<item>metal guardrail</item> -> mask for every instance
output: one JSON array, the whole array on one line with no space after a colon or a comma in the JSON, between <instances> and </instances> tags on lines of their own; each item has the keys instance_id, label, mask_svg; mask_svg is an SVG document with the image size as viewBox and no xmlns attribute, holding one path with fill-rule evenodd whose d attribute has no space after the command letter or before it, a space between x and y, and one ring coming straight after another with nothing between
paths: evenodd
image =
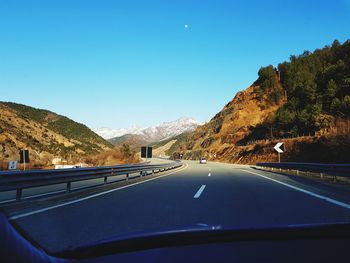
<instances>
[{"instance_id":1,"label":"metal guardrail","mask_svg":"<svg viewBox=\"0 0 350 263\"><path fill-rule=\"evenodd\" d=\"M256 166L269 168L273 168L290 170L301 171L305 172L316 173L325 174L331 175L335 176L348 177L350 178L350 164L330 164L310 163L306 163L286 162L282 162L280 163L257 163Z\"/></svg>"},{"instance_id":2,"label":"metal guardrail","mask_svg":"<svg viewBox=\"0 0 350 263\"><path fill-rule=\"evenodd\" d=\"M22 171L0 172L0 192L12 191L16 190L16 201L20 201L22 197L22 190L24 189L67 183L66 191L71 192L71 183L74 182L91 180L95 179L104 178L104 184L107 184L108 177L121 175L125 175L125 178L121 180L129 180L129 174L136 173L141 174L136 178L150 174L166 171L172 169L177 168L183 165L181 161L173 161L169 163L152 165L143 163L144 164L121 165L86 168L74 168L54 170L34 170Z\"/></svg>"}]
</instances>

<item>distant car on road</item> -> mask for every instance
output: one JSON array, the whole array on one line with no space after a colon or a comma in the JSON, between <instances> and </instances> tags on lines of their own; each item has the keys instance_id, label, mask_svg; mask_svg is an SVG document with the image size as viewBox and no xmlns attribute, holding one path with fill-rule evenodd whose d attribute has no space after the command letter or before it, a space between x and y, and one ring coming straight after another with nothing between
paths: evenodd
<instances>
[{"instance_id":1,"label":"distant car on road","mask_svg":"<svg viewBox=\"0 0 350 263\"><path fill-rule=\"evenodd\" d=\"M203 157L199 159L199 163L202 164L206 164L207 162L206 158L203 158Z\"/></svg>"}]
</instances>

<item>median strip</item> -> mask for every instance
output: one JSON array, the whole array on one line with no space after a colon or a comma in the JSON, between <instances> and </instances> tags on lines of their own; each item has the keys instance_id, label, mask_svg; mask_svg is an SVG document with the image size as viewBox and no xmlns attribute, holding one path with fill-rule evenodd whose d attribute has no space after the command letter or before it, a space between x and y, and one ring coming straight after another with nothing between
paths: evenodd
<instances>
[{"instance_id":1,"label":"median strip","mask_svg":"<svg viewBox=\"0 0 350 263\"><path fill-rule=\"evenodd\" d=\"M199 198L202 193L204 190L206 186L207 185L202 185L196 193L193 198L195 198L195 199Z\"/></svg>"}]
</instances>

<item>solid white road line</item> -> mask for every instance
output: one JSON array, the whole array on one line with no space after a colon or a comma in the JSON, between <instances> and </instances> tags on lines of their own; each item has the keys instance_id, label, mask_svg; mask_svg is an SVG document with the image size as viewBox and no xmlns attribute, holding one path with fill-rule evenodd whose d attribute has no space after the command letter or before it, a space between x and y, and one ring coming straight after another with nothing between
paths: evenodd
<instances>
[{"instance_id":1,"label":"solid white road line","mask_svg":"<svg viewBox=\"0 0 350 263\"><path fill-rule=\"evenodd\" d=\"M285 183L280 181L263 175L253 172L245 170L239 169L241 170L258 176L272 181L280 184L290 188L304 193L314 197L328 202L345 208L350 209L350 204L345 203L328 197L321 195L315 193L298 187Z\"/></svg>"},{"instance_id":2,"label":"solid white road line","mask_svg":"<svg viewBox=\"0 0 350 263\"><path fill-rule=\"evenodd\" d=\"M66 192L66 190L59 190L55 191L46 193L31 195L24 197L22 198L25 199L29 199L38 197L47 196L53 194L64 192ZM7 203L12 202L17 200L15 199L9 199L1 201L0 200L0 204L5 203Z\"/></svg>"},{"instance_id":3,"label":"solid white road line","mask_svg":"<svg viewBox=\"0 0 350 263\"><path fill-rule=\"evenodd\" d=\"M46 193L31 195L27 196L28 197L23 197L23 199L27 199L39 197L53 194L64 192L66 192L66 190L59 190L55 191Z\"/></svg>"},{"instance_id":4,"label":"solid white road line","mask_svg":"<svg viewBox=\"0 0 350 263\"><path fill-rule=\"evenodd\" d=\"M16 199L8 199L0 201L0 204L5 204L11 202L16 201Z\"/></svg>"},{"instance_id":5,"label":"solid white road line","mask_svg":"<svg viewBox=\"0 0 350 263\"><path fill-rule=\"evenodd\" d=\"M127 185L114 189L113 189L95 194L78 199L60 204L40 209L25 213L13 216L8 219L13 220L14 220L32 215L55 209L61 207L62 207L76 203L87 200L110 193L116 191L131 187L137 185L151 181L179 172L186 169L189 165L187 163L184 167L179 170L168 173L154 178L152 178L142 181Z\"/></svg>"},{"instance_id":6,"label":"solid white road line","mask_svg":"<svg viewBox=\"0 0 350 263\"><path fill-rule=\"evenodd\" d=\"M195 199L199 198L202 193L204 190L206 186L207 185L202 185L196 193L193 198L195 198Z\"/></svg>"}]
</instances>

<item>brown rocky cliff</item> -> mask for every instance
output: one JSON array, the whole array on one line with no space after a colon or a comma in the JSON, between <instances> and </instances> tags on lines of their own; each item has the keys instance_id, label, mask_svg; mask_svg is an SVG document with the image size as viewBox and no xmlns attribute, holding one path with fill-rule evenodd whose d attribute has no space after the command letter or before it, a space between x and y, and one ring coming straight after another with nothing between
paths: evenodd
<instances>
[{"instance_id":1,"label":"brown rocky cliff","mask_svg":"<svg viewBox=\"0 0 350 263\"><path fill-rule=\"evenodd\" d=\"M232 162L232 153L239 147L245 144L250 140L259 139L254 133L257 127L263 126L263 125L270 114L275 112L284 102L282 98L277 104L270 103L266 107L266 98L258 99L253 89L259 86L254 84L245 90L237 93L233 100L226 104L223 109L212 118L207 124L200 126L188 136L186 141L179 144L173 154L176 158L176 155L183 154L185 158L190 158L195 159L204 156L210 159L228 161ZM267 91L266 96L269 95Z\"/></svg>"}]
</instances>

